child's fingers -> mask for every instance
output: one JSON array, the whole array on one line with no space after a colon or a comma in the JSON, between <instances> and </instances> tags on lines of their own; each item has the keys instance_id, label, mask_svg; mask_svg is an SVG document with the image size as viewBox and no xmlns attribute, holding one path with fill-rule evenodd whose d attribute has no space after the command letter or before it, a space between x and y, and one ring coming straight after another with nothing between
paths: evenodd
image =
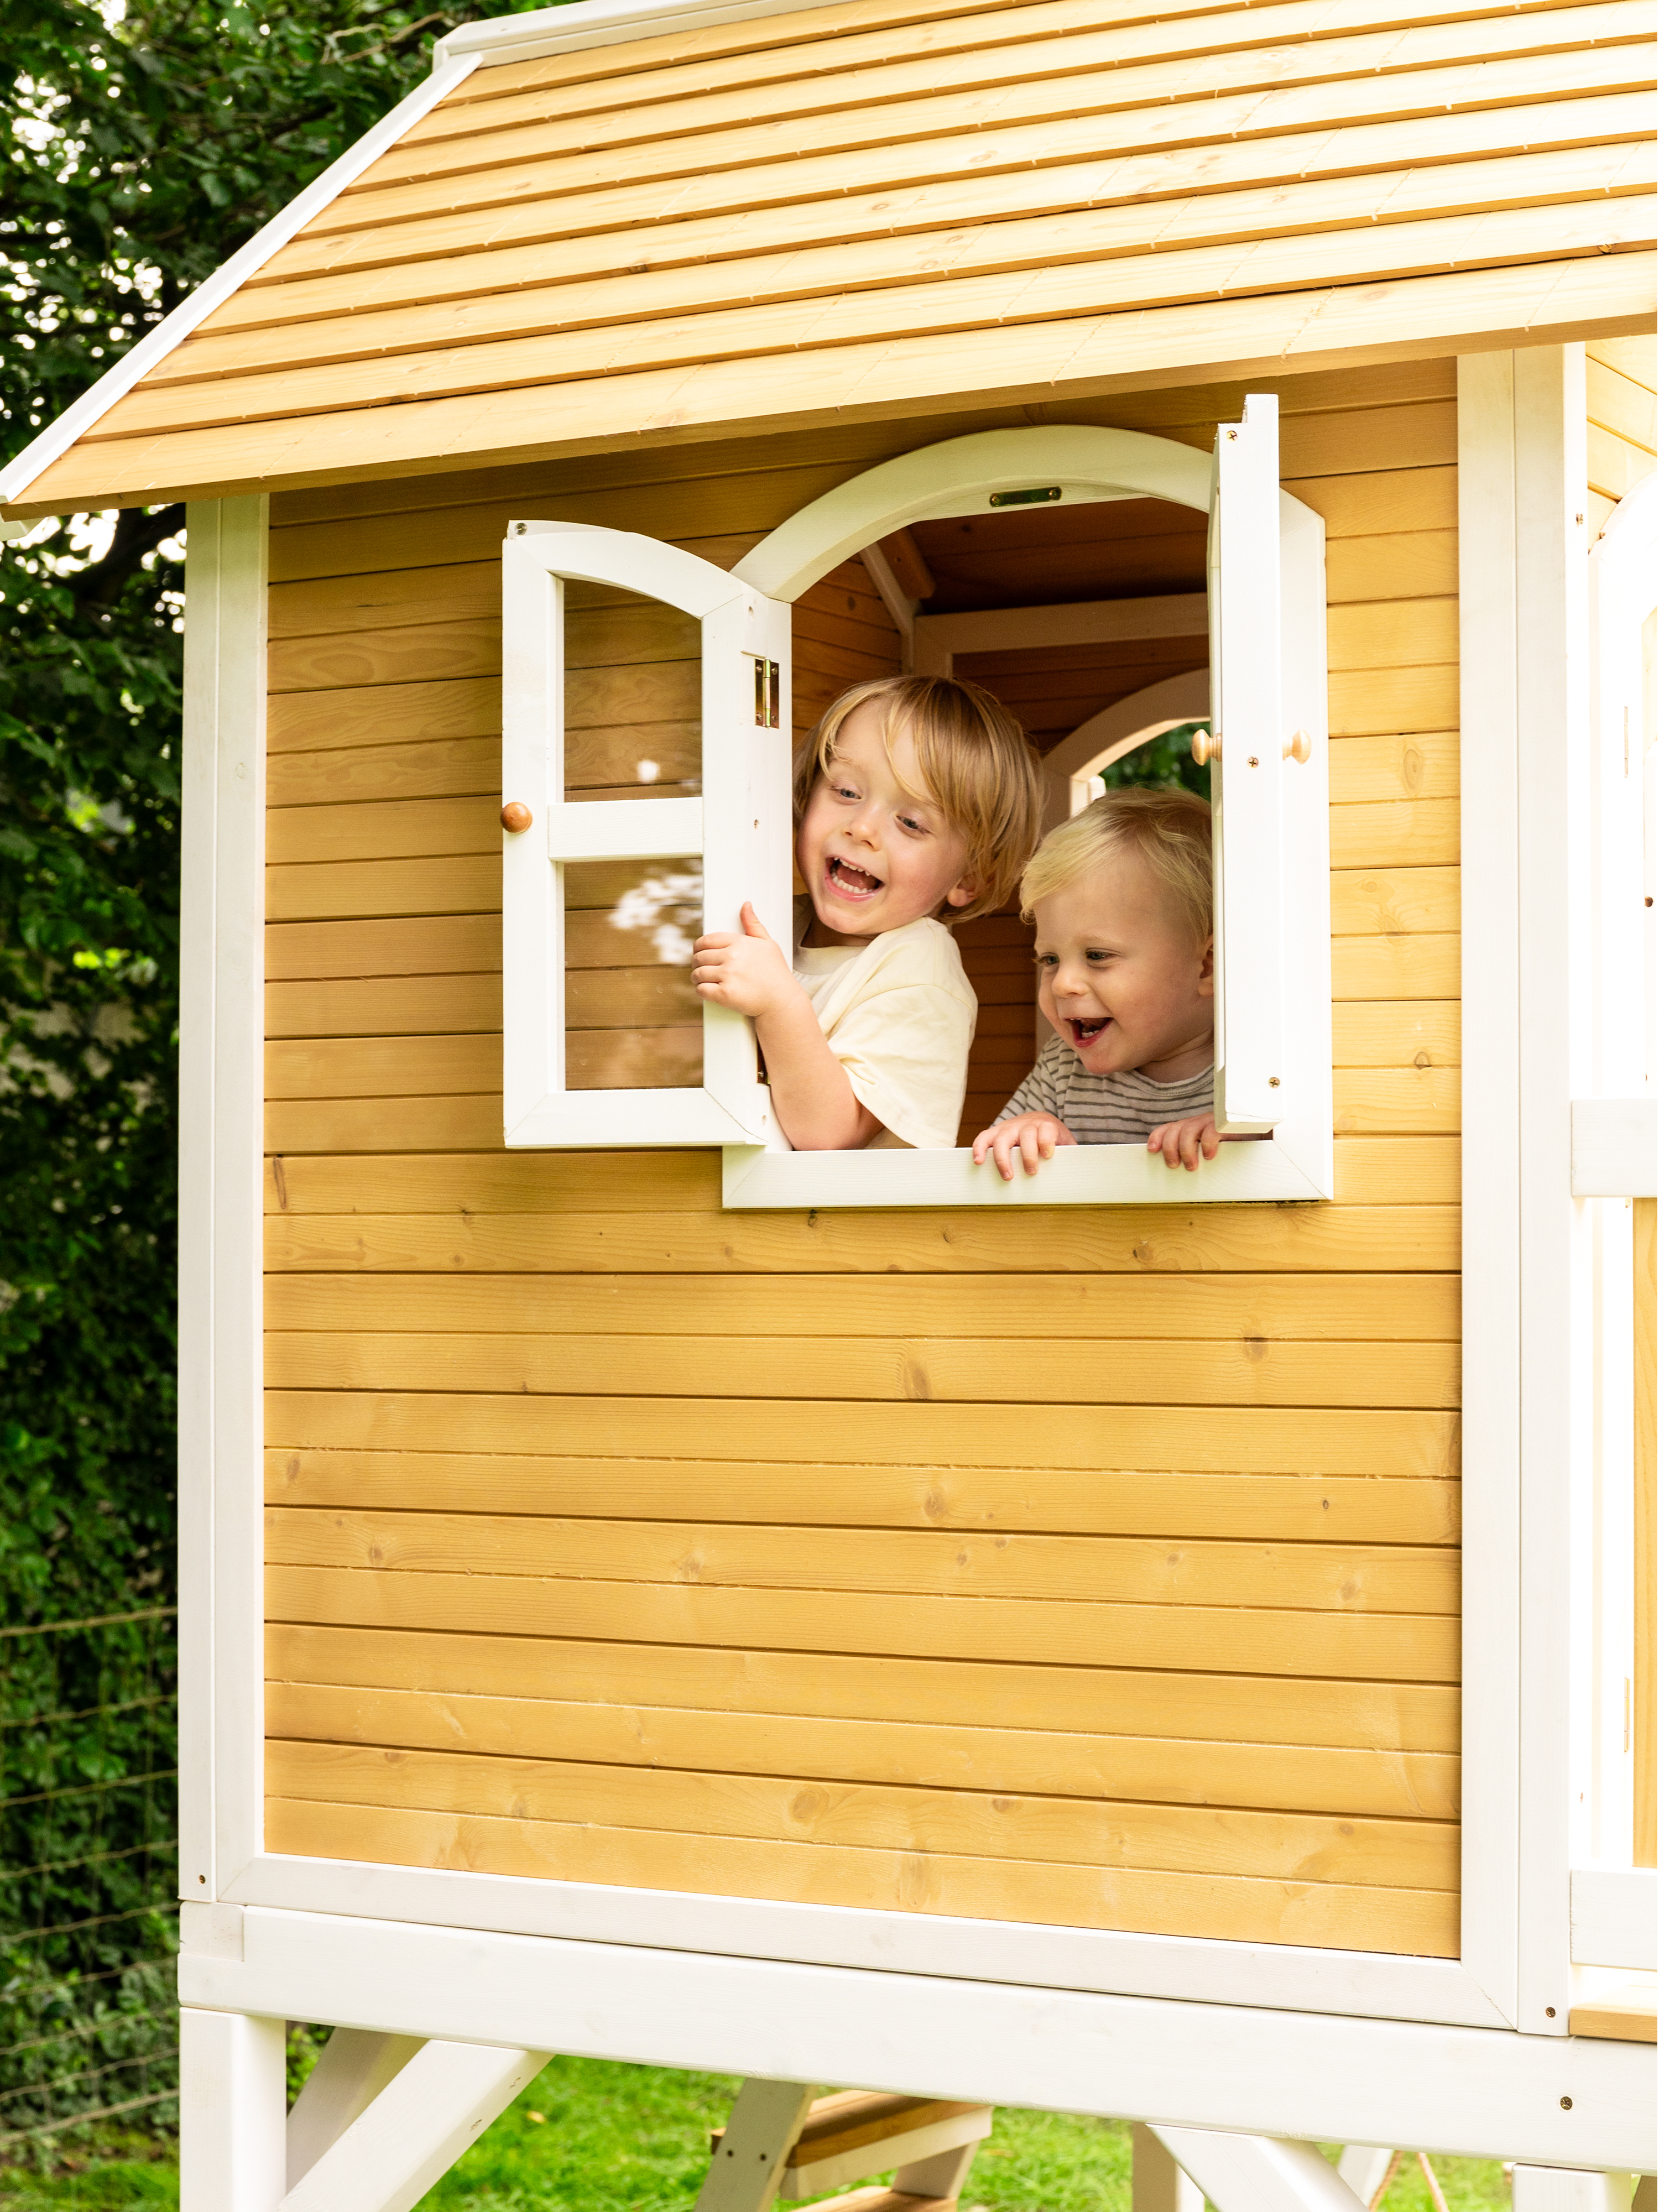
<instances>
[{"instance_id":1,"label":"child's fingers","mask_svg":"<svg viewBox=\"0 0 1659 2212\"><path fill-rule=\"evenodd\" d=\"M1201 1137L1201 1149L1205 1160L1212 1160L1218 1154L1220 1139L1213 1121L1204 1123Z\"/></svg>"},{"instance_id":2,"label":"child's fingers","mask_svg":"<svg viewBox=\"0 0 1659 2212\"><path fill-rule=\"evenodd\" d=\"M974 1141L972 1148L972 1158L975 1164L982 1165L994 1138L994 1128L988 1128L977 1135Z\"/></svg>"}]
</instances>

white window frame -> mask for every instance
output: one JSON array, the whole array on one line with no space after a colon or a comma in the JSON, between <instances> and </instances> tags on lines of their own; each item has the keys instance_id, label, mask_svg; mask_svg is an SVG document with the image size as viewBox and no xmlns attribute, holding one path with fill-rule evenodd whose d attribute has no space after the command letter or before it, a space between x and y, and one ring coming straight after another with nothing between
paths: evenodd
<instances>
[{"instance_id":1,"label":"white window frame","mask_svg":"<svg viewBox=\"0 0 1659 2212\"><path fill-rule=\"evenodd\" d=\"M1334 1187L1323 521L1310 507L1277 490L1278 562L1250 557L1244 566L1284 580L1282 605L1264 615L1260 586L1223 612L1212 583L1210 622L1226 625L1237 703L1265 685L1259 708L1232 704L1234 729L1244 728L1243 754L1268 763L1259 796L1234 808L1232 884L1249 886L1244 906L1278 915L1255 935L1279 947L1268 986L1256 988L1250 962L1233 961L1233 1035L1265 1034L1260 1079L1221 1125L1256 1139L1227 1146L1194 1176L1174 1173L1137 1145L1064 1150L1036 1176L1006 1183L965 1150L791 1152L781 1141L724 1148L723 1199L727 1208L1182 1203L1329 1199ZM1276 400L1253 396L1248 425L1223 426L1218 448L1230 428L1244 437L1245 482L1231 450L1220 461L1170 440L1085 426L1046 426L969 434L911 453L865 472L799 511L738 564L735 573L777 601L793 602L842 561L917 521L989 512L1000 494L1043 485L1060 505L1153 496L1213 514L1219 469L1234 528L1257 548L1273 523L1277 470ZM913 622L917 661L950 649L955 635L925 617ZM1310 757L1286 769L1283 745L1295 729L1309 733ZM1251 736L1251 713L1283 725L1277 749ZM1269 812L1277 828L1263 864L1256 831Z\"/></svg>"},{"instance_id":2,"label":"white window frame","mask_svg":"<svg viewBox=\"0 0 1659 2212\"><path fill-rule=\"evenodd\" d=\"M790 746L788 716L789 610L712 564L656 539L599 527L522 520L510 524L503 550L503 772L504 1136L507 1147L765 1143L775 1132L768 1090L759 1080L752 1024L727 1009L704 1006L702 1087L569 1091L565 1084L563 872L568 864L602 860L696 859L702 869L705 927L736 929L743 900L752 899L767 926L787 943ZM568 580L616 586L678 609L700 622L702 643L702 796L568 802L564 780L564 585ZM511 805L528 810L529 823L515 831L506 825Z\"/></svg>"}]
</instances>

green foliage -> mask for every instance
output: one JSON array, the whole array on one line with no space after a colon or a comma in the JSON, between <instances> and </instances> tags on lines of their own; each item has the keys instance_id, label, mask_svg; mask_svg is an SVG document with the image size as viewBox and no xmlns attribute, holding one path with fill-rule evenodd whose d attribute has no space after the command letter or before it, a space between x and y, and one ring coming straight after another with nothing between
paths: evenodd
<instances>
[{"instance_id":1,"label":"green foliage","mask_svg":"<svg viewBox=\"0 0 1659 2212\"><path fill-rule=\"evenodd\" d=\"M1208 720L1195 720L1169 731L1115 763L1103 772L1101 781L1107 789L1133 787L1183 787L1208 800L1212 793L1209 765L1200 766L1191 757L1191 739L1197 732L1209 730Z\"/></svg>"},{"instance_id":2,"label":"green foliage","mask_svg":"<svg viewBox=\"0 0 1659 2212\"><path fill-rule=\"evenodd\" d=\"M173 1588L173 1306L183 509L46 521L0 557L0 1624L59 1623L169 1604ZM278 12L194 1L0 0L0 36L9 66L0 237L0 447L9 458L410 88L426 67L428 39L485 9L368 0L295 0ZM0 1647L0 2131L48 2111L40 2035L62 2033L48 2057L65 2080L80 2071L93 2104L136 2094L131 2061L152 2048L173 1875L159 1849L173 1826L166 1788L132 1778L172 1762L151 1738L170 1729L171 1677L150 1633L90 1631ZM92 1705L119 1708L76 1722L48 1717Z\"/></svg>"}]
</instances>

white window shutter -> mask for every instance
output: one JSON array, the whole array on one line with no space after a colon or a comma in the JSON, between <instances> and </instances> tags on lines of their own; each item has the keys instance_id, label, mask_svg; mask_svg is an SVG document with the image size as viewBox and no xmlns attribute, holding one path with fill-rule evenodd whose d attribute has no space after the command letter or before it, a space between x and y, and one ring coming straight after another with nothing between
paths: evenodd
<instances>
[{"instance_id":1,"label":"white window shutter","mask_svg":"<svg viewBox=\"0 0 1659 2212\"><path fill-rule=\"evenodd\" d=\"M1209 553L1214 878L1216 916L1216 1114L1222 1130L1239 1134L1271 1131L1288 1112L1285 963L1285 898L1282 793L1287 767L1283 695L1278 404L1275 396L1249 395L1241 422L1222 425L1217 434Z\"/></svg>"},{"instance_id":2,"label":"white window shutter","mask_svg":"<svg viewBox=\"0 0 1659 2212\"><path fill-rule=\"evenodd\" d=\"M584 863L664 863L653 884L684 886L702 874L701 920L653 932L659 948L667 939L682 979L691 934L737 927L745 898L787 949L790 927L790 610L713 565L659 541L622 532L552 522L513 522L503 548L503 803L529 809L529 827L503 833L504 1123L510 1147L767 1143L775 1134L769 1094L760 1080L751 1024L726 1009L702 1007L702 1080L677 1086L584 1088L573 1081L568 1047L567 872ZM566 584L608 586L694 618L700 634L701 792L693 797L567 797ZM650 955L637 969L591 969L579 979L591 996L651 977ZM617 913L604 919L652 939L653 904L635 896L631 921ZM603 1034L622 1037L629 1025L619 1020ZM603 672L622 688L629 671Z\"/></svg>"}]
</instances>

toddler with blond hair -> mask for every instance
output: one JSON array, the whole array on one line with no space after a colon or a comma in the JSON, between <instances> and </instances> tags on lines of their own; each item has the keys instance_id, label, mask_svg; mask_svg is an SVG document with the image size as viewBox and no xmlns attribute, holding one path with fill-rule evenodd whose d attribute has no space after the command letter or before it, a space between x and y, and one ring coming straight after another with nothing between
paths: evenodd
<instances>
[{"instance_id":1,"label":"toddler with blond hair","mask_svg":"<svg viewBox=\"0 0 1659 2212\"><path fill-rule=\"evenodd\" d=\"M794 945L787 955L745 902L741 931L702 936L694 949L693 980L700 997L753 1018L781 1128L796 1150L955 1146L978 1006L944 916L963 922L1003 905L1037 842L1041 801L1035 761L1018 722L980 686L942 678L908 675L854 684L830 706L797 757L795 864L806 891L796 902Z\"/></svg>"},{"instance_id":2,"label":"toddler with blond hair","mask_svg":"<svg viewBox=\"0 0 1659 2212\"><path fill-rule=\"evenodd\" d=\"M1016 1157L1030 1175L1061 1146L1138 1142L1190 1170L1214 1156L1219 1141L1214 1119L1214 977L1210 806L1194 794L1174 789L1122 788L1107 793L1045 839L1021 879L1022 914L1035 919L1039 1006L1055 1034L1045 1042L1033 1071L972 1149L976 1164L990 1158L1005 1180L1012 1180Z\"/></svg>"}]
</instances>

